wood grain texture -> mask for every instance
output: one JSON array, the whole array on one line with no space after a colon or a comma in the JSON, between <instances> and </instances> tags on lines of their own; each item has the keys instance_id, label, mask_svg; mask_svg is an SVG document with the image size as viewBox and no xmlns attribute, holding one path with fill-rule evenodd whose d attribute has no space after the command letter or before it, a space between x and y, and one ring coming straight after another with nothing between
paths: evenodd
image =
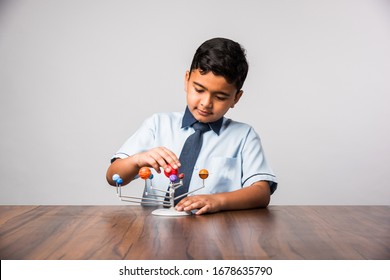
<instances>
[{"instance_id":1,"label":"wood grain texture","mask_svg":"<svg viewBox=\"0 0 390 280\"><path fill-rule=\"evenodd\" d=\"M135 206L0 206L0 259L66 259L70 260L87 259L202 259L375 259L390 259L390 206L270 206L264 209L232 211L200 216L174 217L153 216L151 213L154 208Z\"/></svg>"}]
</instances>

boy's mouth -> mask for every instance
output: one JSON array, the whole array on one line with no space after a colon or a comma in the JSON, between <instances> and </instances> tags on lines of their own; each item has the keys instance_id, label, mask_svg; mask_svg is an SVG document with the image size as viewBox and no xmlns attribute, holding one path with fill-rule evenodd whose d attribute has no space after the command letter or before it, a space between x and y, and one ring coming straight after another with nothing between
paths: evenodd
<instances>
[{"instance_id":1,"label":"boy's mouth","mask_svg":"<svg viewBox=\"0 0 390 280\"><path fill-rule=\"evenodd\" d=\"M205 111L203 110L197 109L198 114L205 117L212 115L212 112Z\"/></svg>"}]
</instances>

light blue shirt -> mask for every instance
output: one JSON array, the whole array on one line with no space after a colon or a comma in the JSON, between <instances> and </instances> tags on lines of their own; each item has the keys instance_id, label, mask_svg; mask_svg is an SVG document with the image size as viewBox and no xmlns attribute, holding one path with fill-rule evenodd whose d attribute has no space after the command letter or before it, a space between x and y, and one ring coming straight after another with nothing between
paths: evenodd
<instances>
[{"instance_id":1,"label":"light blue shirt","mask_svg":"<svg viewBox=\"0 0 390 280\"><path fill-rule=\"evenodd\" d=\"M189 191L197 189L203 185L203 180L197 175L202 168L208 170L210 176L204 181L205 187L193 194L210 194L237 190L262 180L269 182L272 194L277 186L277 180L266 160L259 136L251 126L224 117L219 132L211 125L212 130L203 133L203 145L197 160L191 180ZM161 146L168 148L179 157L182 148L188 136L195 132L191 126L183 126L183 120L184 112L176 112L172 113L163 113L155 114L145 120L141 127L130 137L112 158L123 158ZM154 188L166 189L170 182L163 172L159 174L151 168L153 176L152 184ZM144 196L155 193L149 187L150 183L147 179L147 185L144 191ZM180 163L184 165L185 161Z\"/></svg>"}]
</instances>

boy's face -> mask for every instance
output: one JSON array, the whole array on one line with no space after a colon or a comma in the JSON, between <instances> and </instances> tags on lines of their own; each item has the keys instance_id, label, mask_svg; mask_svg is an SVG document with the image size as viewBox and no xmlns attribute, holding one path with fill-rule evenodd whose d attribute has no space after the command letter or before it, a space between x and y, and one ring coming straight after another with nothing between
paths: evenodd
<instances>
[{"instance_id":1,"label":"boy's face","mask_svg":"<svg viewBox=\"0 0 390 280\"><path fill-rule=\"evenodd\" d=\"M227 82L224 77L214 75L211 71L206 74L201 74L198 69L191 71L191 73L187 70L185 78L185 90L187 94L187 104L190 111L197 120L204 123L217 121L226 114L226 112L238 102L242 95L242 91L237 92L236 86Z\"/></svg>"}]
</instances>

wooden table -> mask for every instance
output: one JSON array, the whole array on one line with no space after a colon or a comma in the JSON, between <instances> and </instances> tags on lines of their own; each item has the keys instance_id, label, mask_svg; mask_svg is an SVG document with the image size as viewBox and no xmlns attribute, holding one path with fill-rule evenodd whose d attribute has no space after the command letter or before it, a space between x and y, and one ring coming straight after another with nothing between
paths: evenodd
<instances>
[{"instance_id":1,"label":"wooden table","mask_svg":"<svg viewBox=\"0 0 390 280\"><path fill-rule=\"evenodd\" d=\"M157 259L294 259L390 259L390 206L270 206L264 209L222 212L200 216L172 217L155 216L151 214L153 208L137 206L0 206L0 259L69 259L73 260L84 259Z\"/></svg>"}]
</instances>

